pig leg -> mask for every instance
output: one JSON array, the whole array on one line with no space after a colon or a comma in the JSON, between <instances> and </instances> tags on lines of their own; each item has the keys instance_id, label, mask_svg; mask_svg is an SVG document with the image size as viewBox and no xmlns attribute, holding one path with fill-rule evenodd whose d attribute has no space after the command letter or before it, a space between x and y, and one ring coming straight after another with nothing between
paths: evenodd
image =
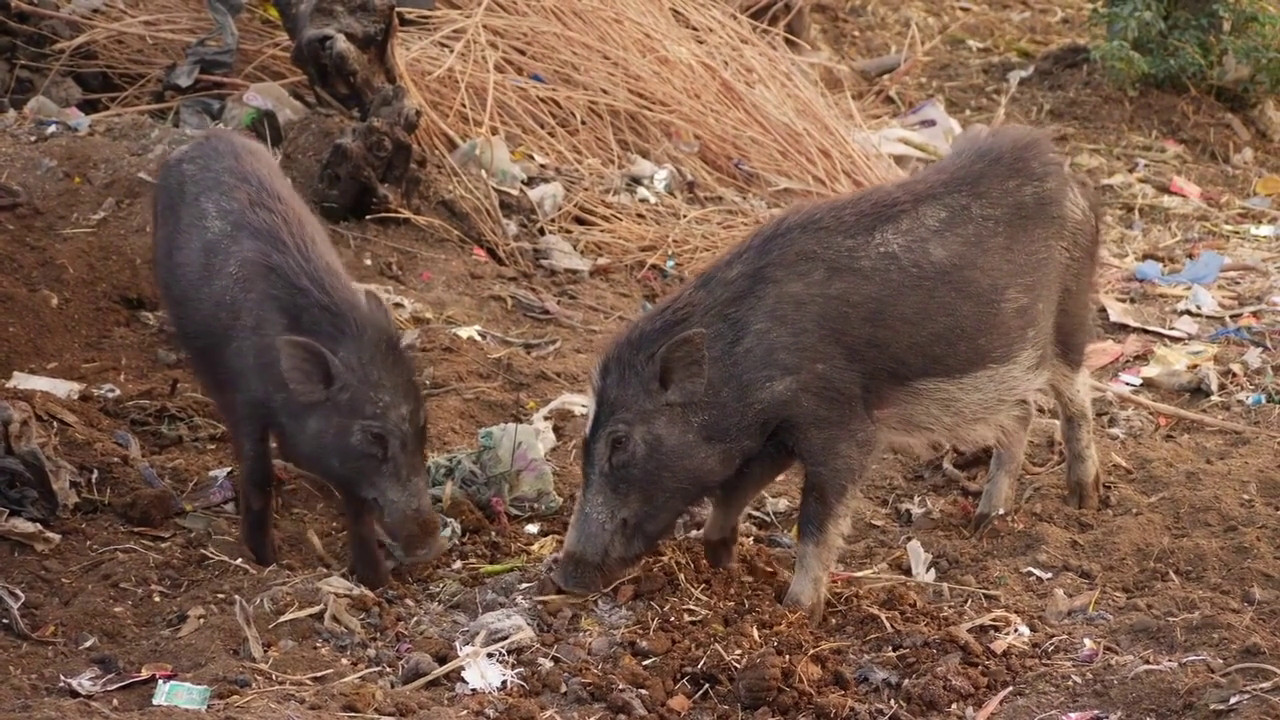
<instances>
[{"instance_id":1,"label":"pig leg","mask_svg":"<svg viewBox=\"0 0 1280 720\"><path fill-rule=\"evenodd\" d=\"M1015 487L1023 465L1030 426L1034 417L1034 411L1030 401L1019 403L1016 417L1011 423L1009 432L995 446L988 472L988 481L971 525L972 532L980 532L986 529L992 520L1005 512L1011 507Z\"/></svg>"},{"instance_id":2,"label":"pig leg","mask_svg":"<svg viewBox=\"0 0 1280 720\"><path fill-rule=\"evenodd\" d=\"M708 562L712 567L721 569L731 567L735 561L740 519L743 512L756 496L794 462L794 456L784 449L771 444L743 464L736 473L723 484L714 496L711 513L703 529L704 548Z\"/></svg>"},{"instance_id":3,"label":"pig leg","mask_svg":"<svg viewBox=\"0 0 1280 720\"><path fill-rule=\"evenodd\" d=\"M257 563L263 566L272 565L277 561L273 527L273 516L275 474L271 458L269 441L270 433L268 424L252 413L241 412L235 430L235 446L241 469L238 498L241 522L241 537Z\"/></svg>"},{"instance_id":4,"label":"pig leg","mask_svg":"<svg viewBox=\"0 0 1280 720\"><path fill-rule=\"evenodd\" d=\"M348 519L349 547L350 556L349 571L361 584L370 589L375 590L385 586L389 581L389 572L378 544L377 510L373 503L354 495L347 495L343 499Z\"/></svg>"},{"instance_id":5,"label":"pig leg","mask_svg":"<svg viewBox=\"0 0 1280 720\"><path fill-rule=\"evenodd\" d=\"M1064 366L1056 371L1051 382L1051 390L1058 405L1065 458L1067 488L1068 486L1067 505L1077 509L1096 510L1100 508L1101 492L1101 472L1093 440L1093 417L1091 400L1087 390L1087 373L1082 369Z\"/></svg>"},{"instance_id":6,"label":"pig leg","mask_svg":"<svg viewBox=\"0 0 1280 720\"><path fill-rule=\"evenodd\" d=\"M797 444L797 454L805 469L798 525L798 543L794 576L784 600L785 606L805 610L811 625L817 625L822 619L830 573L834 568L849 523L848 506L853 488L860 480L877 447L873 425L861 420L844 432L823 429ZM828 427L840 427L837 422Z\"/></svg>"}]
</instances>

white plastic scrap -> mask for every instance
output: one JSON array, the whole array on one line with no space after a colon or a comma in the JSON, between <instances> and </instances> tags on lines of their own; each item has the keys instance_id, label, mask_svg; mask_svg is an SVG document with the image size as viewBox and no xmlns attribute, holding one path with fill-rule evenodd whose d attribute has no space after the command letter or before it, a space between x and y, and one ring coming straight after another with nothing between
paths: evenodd
<instances>
[{"instance_id":1,"label":"white plastic scrap","mask_svg":"<svg viewBox=\"0 0 1280 720\"><path fill-rule=\"evenodd\" d=\"M1023 573L1028 573L1034 575L1042 580L1047 581L1053 577L1053 573L1030 566L1023 568Z\"/></svg>"},{"instance_id":2,"label":"white plastic scrap","mask_svg":"<svg viewBox=\"0 0 1280 720\"><path fill-rule=\"evenodd\" d=\"M933 582L936 577L936 570L929 567L933 557L930 553L926 552L918 540L912 539L906 546L911 568L912 578L918 581Z\"/></svg>"},{"instance_id":3,"label":"white plastic scrap","mask_svg":"<svg viewBox=\"0 0 1280 720\"><path fill-rule=\"evenodd\" d=\"M82 383L56 378L25 373L15 370L6 384L6 388L20 390L33 390L51 394L62 399L71 400L77 399L86 386Z\"/></svg>"},{"instance_id":4,"label":"white plastic scrap","mask_svg":"<svg viewBox=\"0 0 1280 720\"><path fill-rule=\"evenodd\" d=\"M532 416L528 424L534 427L538 436L538 443L544 455L550 451L558 442L548 415L553 411L559 409L564 409L578 416L586 415L593 409L593 402L591 398L585 395L574 393L565 393L549 403Z\"/></svg>"},{"instance_id":5,"label":"white plastic scrap","mask_svg":"<svg viewBox=\"0 0 1280 720\"><path fill-rule=\"evenodd\" d=\"M509 659L505 651L501 649L487 651L483 648L455 643L455 647L459 657L464 659L461 674L469 693L481 692L491 694L499 692L510 684L525 685L518 678L521 669L509 667Z\"/></svg>"},{"instance_id":6,"label":"white plastic scrap","mask_svg":"<svg viewBox=\"0 0 1280 720\"><path fill-rule=\"evenodd\" d=\"M855 131L852 135L855 142L888 155L926 160L936 160L949 153L953 139L962 132L962 126L955 119L948 115L940 99L932 98L913 109L897 120L897 125L883 128L873 132Z\"/></svg>"}]
</instances>

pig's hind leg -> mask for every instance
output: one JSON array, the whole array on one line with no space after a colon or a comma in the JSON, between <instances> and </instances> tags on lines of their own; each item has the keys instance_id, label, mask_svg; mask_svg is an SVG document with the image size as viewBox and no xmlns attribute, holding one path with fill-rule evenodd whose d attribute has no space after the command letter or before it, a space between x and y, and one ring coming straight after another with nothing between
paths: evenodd
<instances>
[{"instance_id":1,"label":"pig's hind leg","mask_svg":"<svg viewBox=\"0 0 1280 720\"><path fill-rule=\"evenodd\" d=\"M848 506L854 486L859 482L878 446L874 426L863 413L856 417L811 424L808 431L796 438L795 451L805 470L798 525L798 542L794 575L784 600L786 606L805 610L811 625L818 625L823 615L830 572L834 569L848 526Z\"/></svg>"},{"instance_id":2,"label":"pig's hind leg","mask_svg":"<svg viewBox=\"0 0 1280 720\"><path fill-rule=\"evenodd\" d=\"M735 561L740 519L745 509L763 489L794 463L795 457L789 450L777 443L768 442L762 450L743 464L720 488L713 497L711 513L703 529L703 543L708 563L714 568L729 568Z\"/></svg>"},{"instance_id":3,"label":"pig's hind leg","mask_svg":"<svg viewBox=\"0 0 1280 720\"><path fill-rule=\"evenodd\" d=\"M1004 513L1011 507L1018 478L1022 470L1027 444L1029 431L1034 415L1034 410L1031 401L1019 402L1013 417L1009 420L1008 429L995 445L988 472L988 480L971 525L972 532L982 532L988 528L992 520Z\"/></svg>"},{"instance_id":4,"label":"pig's hind leg","mask_svg":"<svg viewBox=\"0 0 1280 720\"><path fill-rule=\"evenodd\" d=\"M1082 368L1063 363L1054 370L1050 386L1058 406L1066 466L1067 504L1075 509L1096 510L1100 507L1102 489L1101 468L1097 457L1093 436L1093 418L1091 401L1087 388L1087 373Z\"/></svg>"}]
</instances>

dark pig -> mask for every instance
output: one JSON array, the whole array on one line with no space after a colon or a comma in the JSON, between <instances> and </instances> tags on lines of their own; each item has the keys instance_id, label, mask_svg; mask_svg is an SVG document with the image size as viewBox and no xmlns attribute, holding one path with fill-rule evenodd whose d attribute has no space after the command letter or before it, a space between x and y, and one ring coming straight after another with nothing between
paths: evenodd
<instances>
[{"instance_id":1,"label":"dark pig","mask_svg":"<svg viewBox=\"0 0 1280 720\"><path fill-rule=\"evenodd\" d=\"M703 536L708 563L717 568L733 564L740 516L755 496L798 459L804 468L795 570L784 604L806 610L814 623L822 618L827 583L847 528L850 492L881 448L929 453L948 443L960 449L994 448L987 485L974 523L979 529L1008 508L1023 460L1035 395L1047 388L1058 404L1066 455L1067 504L1075 508L1097 509L1101 486L1082 362L1091 327L1092 289L1099 245L1100 211L1093 190L1070 177L1045 136L1028 128L1007 126L961 134L951 154L911 177L845 197L794 209L771 221L623 332L603 355L593 379L595 403L583 451L583 483L553 580L567 591L586 594L607 585L670 534L682 511L706 496L713 501Z\"/></svg>"},{"instance_id":2,"label":"dark pig","mask_svg":"<svg viewBox=\"0 0 1280 720\"><path fill-rule=\"evenodd\" d=\"M389 572L378 546L378 527L386 531L392 552L416 554L419 561L436 556L443 546L425 475L426 415L422 395L390 312L375 294L355 289L324 229L263 145L229 131L213 129L167 158L158 173L153 207L154 263L160 295L174 328L177 342L188 354L195 374L229 426L240 468L238 495L242 538L258 564L272 565L277 559L272 520L274 475L268 439L274 434L282 458L331 484L340 493L348 520L352 573L368 588L385 586Z\"/></svg>"}]
</instances>

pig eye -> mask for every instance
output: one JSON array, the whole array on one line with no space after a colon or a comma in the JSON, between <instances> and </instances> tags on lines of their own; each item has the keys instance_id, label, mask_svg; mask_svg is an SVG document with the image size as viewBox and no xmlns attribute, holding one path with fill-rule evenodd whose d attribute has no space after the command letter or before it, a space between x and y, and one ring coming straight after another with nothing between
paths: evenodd
<instances>
[{"instance_id":1,"label":"pig eye","mask_svg":"<svg viewBox=\"0 0 1280 720\"><path fill-rule=\"evenodd\" d=\"M609 445L612 451L620 451L625 449L628 447L630 440L627 435L618 434L611 437Z\"/></svg>"},{"instance_id":2,"label":"pig eye","mask_svg":"<svg viewBox=\"0 0 1280 720\"><path fill-rule=\"evenodd\" d=\"M376 456L381 460L386 460L389 454L389 440L386 434L378 430L368 430L365 435L369 447Z\"/></svg>"}]
</instances>

